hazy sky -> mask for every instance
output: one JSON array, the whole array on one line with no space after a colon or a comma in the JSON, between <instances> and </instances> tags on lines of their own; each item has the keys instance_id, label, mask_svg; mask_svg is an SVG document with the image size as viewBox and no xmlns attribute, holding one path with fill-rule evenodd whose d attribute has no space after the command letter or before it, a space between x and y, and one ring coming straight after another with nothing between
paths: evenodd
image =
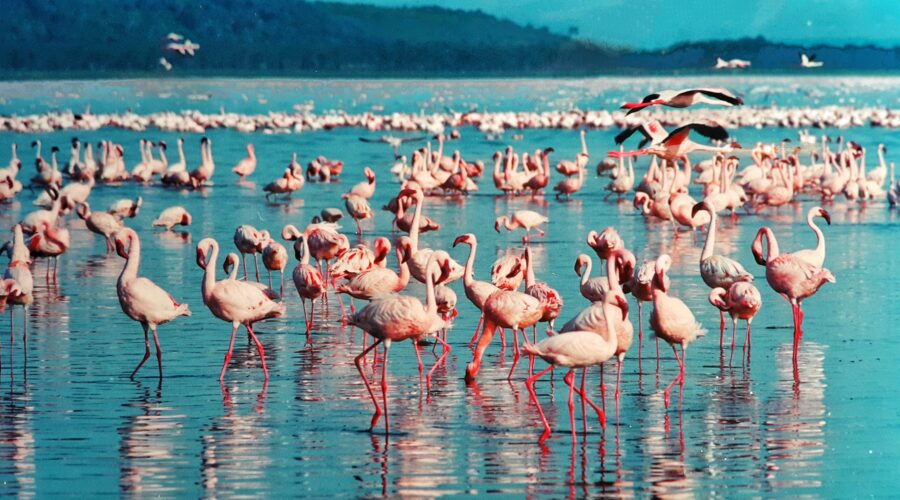
<instances>
[{"instance_id":1,"label":"hazy sky","mask_svg":"<svg viewBox=\"0 0 900 500\"><path fill-rule=\"evenodd\" d=\"M394 6L439 5L443 7L470 10L479 9L493 15L510 19L521 24L530 23L536 26L546 26L557 33L567 33L570 26L577 27L580 36L617 45L644 48L657 48L688 40L729 39L761 35L771 40L810 43L822 42L891 45L900 45L900 0L441 0L336 0L347 2Z\"/></svg>"}]
</instances>

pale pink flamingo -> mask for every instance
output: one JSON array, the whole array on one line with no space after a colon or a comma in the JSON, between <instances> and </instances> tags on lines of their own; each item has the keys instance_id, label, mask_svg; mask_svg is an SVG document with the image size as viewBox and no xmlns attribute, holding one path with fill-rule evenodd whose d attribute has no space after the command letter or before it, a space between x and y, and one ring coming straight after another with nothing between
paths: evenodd
<instances>
[{"instance_id":1,"label":"pale pink flamingo","mask_svg":"<svg viewBox=\"0 0 900 500\"><path fill-rule=\"evenodd\" d=\"M278 271L280 274L280 288L279 295L283 296L284 292L284 269L286 268L288 260L288 255L285 247L273 239L269 239L262 252L262 261L267 271L268 277L269 288L272 288L271 271Z\"/></svg>"},{"instance_id":2,"label":"pale pink flamingo","mask_svg":"<svg viewBox=\"0 0 900 500\"><path fill-rule=\"evenodd\" d=\"M376 181L374 171L368 167L364 167L364 174L367 180L366 182L361 182L355 185L350 189L349 194L357 196L367 200L372 198L374 195L376 187Z\"/></svg>"},{"instance_id":3,"label":"pale pink flamingo","mask_svg":"<svg viewBox=\"0 0 900 500\"><path fill-rule=\"evenodd\" d=\"M390 349L393 342L419 338L437 331L444 327L445 322L438 313L434 289L434 281L441 281L450 270L447 262L440 264L433 253L429 258L427 266L429 271L426 283L426 303L422 304L420 300L414 297L403 295L385 295L375 299L350 317L349 323L360 328L376 340L353 359L375 407L369 430L373 430L381 414L382 410L361 365L361 361L371 350L384 343L381 386L385 418L385 433L389 432L387 368ZM434 274L438 269L440 265L441 276L436 279ZM419 359L419 350L414 343L414 349ZM428 377L430 387L430 371ZM419 361L421 375L421 360Z\"/></svg>"},{"instance_id":4,"label":"pale pink flamingo","mask_svg":"<svg viewBox=\"0 0 900 500\"><path fill-rule=\"evenodd\" d=\"M525 337L524 329L533 325L539 321L543 315L544 311L539 300L534 297L523 293L501 289L490 295L484 304L483 311L484 319L482 332L473 355L473 360L467 365L465 378L467 382L473 381L479 370L484 352L489 344L497 328L509 328L513 332L515 349L514 356L514 361L508 376L510 378L516 366L519 356L518 335L520 330Z\"/></svg>"},{"instance_id":5,"label":"pale pink flamingo","mask_svg":"<svg viewBox=\"0 0 900 500\"><path fill-rule=\"evenodd\" d=\"M762 305L761 292L750 282L736 282L727 289L719 287L713 289L710 293L708 299L711 304L723 311L729 312L733 323L731 353L728 364L732 363L735 343L737 319L746 320L747 327L743 351L745 356L750 346L751 322Z\"/></svg>"},{"instance_id":6,"label":"pale pink flamingo","mask_svg":"<svg viewBox=\"0 0 900 500\"><path fill-rule=\"evenodd\" d=\"M743 100L724 88L699 88L697 89L669 90L659 91L646 96L638 103L626 103L620 108L629 110L626 115L632 114L650 106L659 105L677 108L684 108L701 103L728 106L737 106L743 104Z\"/></svg>"},{"instance_id":7,"label":"pale pink flamingo","mask_svg":"<svg viewBox=\"0 0 900 500\"><path fill-rule=\"evenodd\" d=\"M520 256L512 254L507 254L499 257L492 266L491 271L491 283L496 287L502 290L517 291L525 277L525 267Z\"/></svg>"},{"instance_id":8,"label":"pale pink flamingo","mask_svg":"<svg viewBox=\"0 0 900 500\"><path fill-rule=\"evenodd\" d=\"M606 324L605 332L600 335L592 331L572 331L549 337L536 344L525 343L523 352L531 356L539 356L550 364L546 369L526 379L526 386L537 407L544 429L539 442L545 441L551 433L551 428L543 412L534 389L534 383L540 378L556 366L570 368L563 379L569 387L568 405L573 443L575 439L575 420L573 395L576 391L583 401L590 405L597 414L601 427L605 428L606 420L603 410L590 400L585 389L586 371L588 367L601 365L615 355L617 348L617 337L612 333L615 329L612 318L620 312L624 321L629 305L620 291L615 291L607 296L603 303L603 314ZM583 369L580 390L575 388L574 371L579 368ZM584 426L587 430L586 413Z\"/></svg>"},{"instance_id":9,"label":"pale pink flamingo","mask_svg":"<svg viewBox=\"0 0 900 500\"><path fill-rule=\"evenodd\" d=\"M495 221L494 227L495 231L499 233L502 227L509 231L521 228L525 230L525 235L522 239L523 244L530 243L530 231L533 229L539 232L542 237L546 234L539 226L549 222L548 218L536 212L529 210L518 210L510 216L500 216Z\"/></svg>"},{"instance_id":10,"label":"pale pink flamingo","mask_svg":"<svg viewBox=\"0 0 900 500\"><path fill-rule=\"evenodd\" d=\"M817 239L817 244L815 249L806 249L793 252L794 256L807 262L817 267L822 267L824 263L826 251L825 238L820 228L814 223L814 217L821 216L829 226L831 223L831 218L829 213L820 207L811 207L807 213L806 221L808 226L812 229Z\"/></svg>"},{"instance_id":11,"label":"pale pink flamingo","mask_svg":"<svg viewBox=\"0 0 900 500\"><path fill-rule=\"evenodd\" d=\"M460 244L466 244L470 246L470 250L466 263L463 277L464 289L465 295L480 312L480 318L469 344L469 348L474 344L484 320L483 308L486 301L490 295L500 289L488 282L476 280L474 277L474 264L477 248L477 240L474 234L468 233L456 238L453 245L455 247Z\"/></svg>"},{"instance_id":12,"label":"pale pink flamingo","mask_svg":"<svg viewBox=\"0 0 900 500\"><path fill-rule=\"evenodd\" d=\"M585 139L586 131L587 130L583 129L580 131L581 151L577 156L575 160L563 160L558 163L556 167L557 171L567 176L571 176L577 174L586 167L589 161L589 155Z\"/></svg>"},{"instance_id":13,"label":"pale pink flamingo","mask_svg":"<svg viewBox=\"0 0 900 500\"><path fill-rule=\"evenodd\" d=\"M141 324L145 339L145 352L141 361L130 375L132 379L150 356L150 348L148 329L152 331L155 345L160 379L162 378L162 354L157 332L158 326L169 322L180 316L190 316L191 312L187 304L178 304L174 298L148 278L138 276L140 261L140 240L135 231L129 228L124 228L115 235L116 252L127 261L117 281L117 294L121 308L126 315Z\"/></svg>"},{"instance_id":14,"label":"pale pink flamingo","mask_svg":"<svg viewBox=\"0 0 900 500\"><path fill-rule=\"evenodd\" d=\"M327 285L320 271L309 264L310 254L306 234L301 233L298 237L297 242L300 246L300 250L294 253L299 262L293 271L292 278L300 298L304 313L304 319L307 329L306 333L308 338L313 325L315 301L327 293ZM310 310L307 311L306 300L310 301Z\"/></svg>"},{"instance_id":15,"label":"pale pink flamingo","mask_svg":"<svg viewBox=\"0 0 900 500\"><path fill-rule=\"evenodd\" d=\"M663 393L665 408L669 407L670 391L677 381L682 389L685 381L686 350L688 345L706 333L686 304L679 299L668 294L669 282L666 273L671 265L671 257L665 254L659 257L656 262L656 275L652 284L653 308L650 319L650 324L656 336L670 344L679 367L679 372ZM680 358L676 349L675 345L681 345L682 354Z\"/></svg>"},{"instance_id":16,"label":"pale pink flamingo","mask_svg":"<svg viewBox=\"0 0 900 500\"><path fill-rule=\"evenodd\" d=\"M801 304L803 300L813 295L827 282L836 283L835 276L827 269L813 264L790 253L780 253L777 241L771 229L763 226L758 232L753 242L751 249L757 263L766 267L766 280L772 288L790 302L792 309L794 326L793 359L796 368L800 340L802 336L802 328L803 314ZM767 252L763 256L763 240L765 240Z\"/></svg>"},{"instance_id":17,"label":"pale pink flamingo","mask_svg":"<svg viewBox=\"0 0 900 500\"><path fill-rule=\"evenodd\" d=\"M360 221L363 220L374 218L374 213L366 198L350 193L346 193L341 196L345 201L345 206L348 213L355 222L357 229L357 236L361 236L362 232Z\"/></svg>"},{"instance_id":18,"label":"pale pink flamingo","mask_svg":"<svg viewBox=\"0 0 900 500\"><path fill-rule=\"evenodd\" d=\"M256 345L261 361L265 379L268 380L268 372L265 360L264 349L252 329L252 324L258 321L283 315L285 308L283 304L271 300L257 287L249 283L233 279L225 279L217 282L215 266L219 251L219 244L213 238L205 238L197 245L197 263L204 271L204 275L201 290L204 302L215 317L231 323L233 327L228 351L225 357L219 380L223 380L232 355L235 337L238 327L243 324Z\"/></svg>"},{"instance_id":19,"label":"pale pink flamingo","mask_svg":"<svg viewBox=\"0 0 900 500\"><path fill-rule=\"evenodd\" d=\"M399 273L383 267L373 267L354 276L344 285L337 285L336 291L361 300L371 300L382 295L402 292L406 287L410 278L408 262L410 258L411 244L408 237L404 236L398 242L396 250L399 268Z\"/></svg>"},{"instance_id":20,"label":"pale pink flamingo","mask_svg":"<svg viewBox=\"0 0 900 500\"><path fill-rule=\"evenodd\" d=\"M247 152L247 157L242 159L239 163L232 168L232 172L238 175L240 179L242 179L252 174L256 169L257 165L257 161L253 144L247 144L246 148Z\"/></svg>"},{"instance_id":21,"label":"pale pink flamingo","mask_svg":"<svg viewBox=\"0 0 900 500\"><path fill-rule=\"evenodd\" d=\"M69 231L65 228L54 226L44 221L27 243L30 254L36 257L45 257L54 261L52 275L54 283L57 278L59 256L66 252L70 245L70 238ZM50 262L48 259L47 272L47 279L50 280Z\"/></svg>"},{"instance_id":22,"label":"pale pink flamingo","mask_svg":"<svg viewBox=\"0 0 900 500\"><path fill-rule=\"evenodd\" d=\"M559 332L588 331L602 335L606 332L607 324L604 312L603 301L601 300L582 310L561 328ZM605 295L612 293L623 294L618 271L633 268L632 255L624 249L619 249L610 254L607 264L607 291ZM620 389L621 369L624 362L625 355L633 342L633 324L626 318L622 320L613 319L617 340L616 354L618 358L617 367L617 378L615 396L617 402L619 399ZM605 387L603 383L603 375L601 371L601 393L605 395Z\"/></svg>"},{"instance_id":23,"label":"pale pink flamingo","mask_svg":"<svg viewBox=\"0 0 900 500\"><path fill-rule=\"evenodd\" d=\"M436 260L439 262L448 262L450 267L450 272L446 279L440 283L447 284L463 277L463 267L450 257L446 251L419 247L419 230L422 211L424 203L424 194L421 190L403 189L398 196L413 196L416 202L416 207L409 236L411 244L411 257L409 261L410 271L413 278L420 282L425 283L426 279L425 271L428 258L433 253L437 254Z\"/></svg>"},{"instance_id":24,"label":"pale pink flamingo","mask_svg":"<svg viewBox=\"0 0 900 500\"><path fill-rule=\"evenodd\" d=\"M244 280L248 280L248 275L245 257L247 253L253 255L256 275L256 281L259 282L260 278L258 263L258 257L269 240L269 235L267 231L260 231L250 225L245 224L236 228L233 238L234 243L241 255L243 270L244 268Z\"/></svg>"},{"instance_id":25,"label":"pale pink flamingo","mask_svg":"<svg viewBox=\"0 0 900 500\"><path fill-rule=\"evenodd\" d=\"M164 209L160 214L152 223L152 226L157 227L164 227L167 231L173 229L171 228L177 225L188 226L192 223L192 216L183 206L175 206Z\"/></svg>"},{"instance_id":26,"label":"pale pink flamingo","mask_svg":"<svg viewBox=\"0 0 900 500\"><path fill-rule=\"evenodd\" d=\"M707 237L701 254L699 263L701 276L705 284L711 288L722 288L727 289L737 282L752 282L754 278L739 262L724 256L714 254L715 249L716 229L718 217L714 208L705 201L694 205L692 212L692 216L701 211L705 211L710 214L711 219L708 226ZM720 348L723 348L724 326L724 313L720 308Z\"/></svg>"},{"instance_id":27,"label":"pale pink flamingo","mask_svg":"<svg viewBox=\"0 0 900 500\"><path fill-rule=\"evenodd\" d=\"M16 281L18 290L7 297L7 303L13 306L18 305L23 308L24 333L22 338L27 338L28 314L28 308L33 302L33 277L29 265L31 261L29 250L25 244L22 226L18 224L13 227L13 239L12 244L8 243L3 246L1 251L5 250L10 259L4 274L4 279L12 279ZM13 307L10 307L10 330L12 336L13 329Z\"/></svg>"},{"instance_id":28,"label":"pale pink flamingo","mask_svg":"<svg viewBox=\"0 0 900 500\"><path fill-rule=\"evenodd\" d=\"M106 212L92 212L88 203L86 201L79 204L77 211L78 216L84 221L87 228L94 233L103 236L105 240L107 254L114 250L112 239L115 234L124 227L122 221L117 217Z\"/></svg>"}]
</instances>

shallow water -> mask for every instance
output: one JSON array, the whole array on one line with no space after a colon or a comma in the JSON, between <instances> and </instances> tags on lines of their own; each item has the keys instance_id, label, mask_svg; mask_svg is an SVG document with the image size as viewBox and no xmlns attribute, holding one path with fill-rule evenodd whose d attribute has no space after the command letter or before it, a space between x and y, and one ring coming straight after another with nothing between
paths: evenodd
<instances>
[{"instance_id":1,"label":"shallow water","mask_svg":"<svg viewBox=\"0 0 900 500\"><path fill-rule=\"evenodd\" d=\"M806 317L797 385L792 374L790 307L769 289L748 248L758 226L770 225L784 250L813 247L815 240L803 220L810 201L720 224L718 251L740 260L756 277L765 304L754 322L751 363L729 365L717 342L718 313L705 301L708 291L696 272L700 246L684 236L675 241L667 225L648 223L627 204L604 201L603 180L589 175L584 191L569 202L497 197L488 177L481 184L482 191L463 200L428 199L425 212L443 224L440 232L423 235L423 244L447 247L459 233L474 232L480 241L476 275L484 279L495 256L519 246L518 235L492 231L495 216L525 207L549 214L548 233L533 244L537 276L562 292L567 303L560 319L566 321L584 306L571 265L580 252L592 254L584 242L587 231L614 224L639 259L673 254L672 287L711 332L688 349L686 387L667 412L660 392L675 375L675 362L666 346L658 370L652 334L646 333L639 356L637 341L625 361L618 411L612 397L615 365L606 366L608 426L602 433L594 418L573 447L561 369L538 383L538 397L555 431L543 449L536 442L542 427L523 382L527 368L520 367L512 383L505 381L513 350L491 346L476 385L467 387L461 378L472 353L465 347L479 318L456 283L460 313L449 336L452 351L445 367L438 368L430 395L421 388L410 343L394 344L389 364L391 436L366 431L373 407L351 360L361 348L361 331L341 328L334 299L306 346L300 303L287 282L287 316L258 324L272 379L265 386L255 348L240 334L224 387L216 380L231 328L208 313L200 298L201 271L194 262L194 244L210 235L229 250L235 226L246 222L276 233L288 222L301 227L324 206L343 207L338 195L362 179L362 166L373 165L380 180L372 205L379 208L396 189L387 172L391 159L386 145L358 143L359 130L339 131L272 136L210 131L217 167L215 186L197 194L132 185L96 187L90 201L99 210L119 198L143 195L141 215L128 222L143 238L142 273L191 306L194 315L160 327L165 377L159 385L152 357L134 382L127 377L142 354L141 328L121 314L114 287L124 260L104 254L104 243L71 216L72 248L61 260L58 287L44 284L44 261L35 264L36 300L29 313L27 350L20 335L0 348L0 494L109 494L179 496L251 495L430 496L488 492L549 497L597 495L644 496L890 495L900 461L898 414L893 388L900 345L894 333L897 263L889 251L900 233L895 216L884 203L832 203L826 265L839 280L804 303ZM308 185L289 202L265 204L259 187L280 174L295 150L304 162L317 153L347 161L341 184ZM532 129L513 145L520 151L553 145L555 160L573 157L579 146L576 132ZM183 204L195 217L185 233L152 230L149 223L164 207ZM463 129L461 141L447 144L469 159L485 159L506 144L486 142L474 131ZM237 184L228 171L252 140L261 162L251 184ZM128 168L136 164L138 133L110 130L78 134L83 141L110 139L125 145ZM29 166L26 144L36 137L67 152L68 132L36 136L0 135L0 152L16 141ZM883 141L891 152L900 146L896 135L877 128L840 131L870 148ZM25 192L14 205L0 207L0 227L9 227L31 209L32 194ZM390 219L382 212L365 225L365 241L390 234ZM779 140L793 131L739 130L740 141ZM594 162L612 141L613 130L588 135ZM198 136L187 135L188 166L196 166ZM593 398L599 401L599 369L587 377ZM178 135L152 132L147 137L174 145ZM120 109L119 105L97 97L94 106ZM458 248L450 252L462 262L467 252ZM21 331L22 315L16 310L16 330ZM435 359L424 349L426 366Z\"/></svg>"}]
</instances>

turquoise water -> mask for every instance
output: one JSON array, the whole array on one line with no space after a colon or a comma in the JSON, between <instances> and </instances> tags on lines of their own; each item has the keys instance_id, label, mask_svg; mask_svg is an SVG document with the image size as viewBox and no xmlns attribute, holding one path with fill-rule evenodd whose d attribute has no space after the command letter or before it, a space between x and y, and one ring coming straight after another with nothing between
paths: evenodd
<instances>
[{"instance_id":1,"label":"turquoise water","mask_svg":"<svg viewBox=\"0 0 900 500\"><path fill-rule=\"evenodd\" d=\"M425 496L496 493L548 497L597 495L892 496L900 463L900 410L893 392L900 344L895 335L898 265L892 250L900 229L886 203L837 203L827 206L832 215L826 265L838 278L805 303L806 319L798 385L792 375L790 309L766 284L748 249L758 226L771 225L785 251L813 247L815 239L803 220L811 200L720 225L718 250L741 261L756 277L765 303L755 321L750 365L723 363L716 336L718 313L706 302L707 289L697 274L700 247L684 237L674 240L667 225L648 223L627 204L603 200L605 180L589 175L584 190L570 202L501 198L486 177L479 193L462 200L428 199L425 212L443 224L440 232L425 234L423 244L448 247L459 233L474 232L480 241L476 274L484 279L495 256L519 245L517 236L493 232L494 217L525 207L549 215L548 235L533 244L537 275L564 294L563 321L585 306L572 267L589 230L615 225L639 260L668 252L673 256L672 289L711 331L689 348L685 394L666 412L660 391L675 376L675 363L666 347L658 370L652 335L646 334L640 358L636 342L625 361L618 413L611 395L616 366L606 366L608 425L605 434L595 425L572 446L562 371L538 384L538 396L555 432L542 448L536 444L542 427L524 385L522 368L511 384L506 381L512 350L491 346L476 386L466 386L461 377L472 353L465 347L479 318L456 283L460 313L449 336L453 350L445 367L438 368L430 395L420 388L411 345L395 344L389 359L392 435L367 432L372 406L351 360L361 349L361 332L340 327L334 301L307 346L298 296L287 292L287 316L256 325L266 351L271 379L265 386L255 348L239 335L224 387L216 380L231 328L208 313L200 298L201 271L193 261L196 242L210 235L229 249L235 227L245 222L277 233L286 222L301 226L325 206L342 206L339 195L362 178L363 165L375 168L380 184L371 205L380 207L396 189L387 172L391 159L387 145L358 143L359 130L342 130L294 135L249 135L210 130L217 167L215 186L200 193L164 190L157 186L97 186L89 201L96 210L121 197L144 196L141 214L128 222L143 238L142 272L192 307L194 315L160 327L166 378L158 385L152 358L134 382L127 378L143 351L140 327L122 314L114 290L122 259L104 255L104 243L71 216L72 249L61 259L58 287L43 282L44 261L35 264L35 303L30 312L27 351L19 335L10 347L5 320L0 327L0 495L86 494L196 497L252 495ZM276 85L268 82L178 82L172 102L137 91L162 84L147 82L77 84L95 110L183 108L181 100L210 84L233 96ZM347 163L341 184L305 186L291 202L265 204L260 187L280 174L295 150L304 163L318 153ZM574 157L579 147L576 131L526 130L513 145L520 151L553 145L556 159ZM53 84L37 84L33 96L8 94L0 113L22 113L88 101L52 97ZM419 84L398 82L396 109L407 111L435 88L451 88L454 96L481 92L484 82ZM154 231L149 223L165 206L187 206L195 221L183 234ZM26 165L22 178L32 175L27 144L35 137L65 150L72 132L35 135L0 134L0 152L16 141ZM505 144L487 142L475 131L463 129L460 142L449 143L468 159L487 159ZM897 135L882 129L834 130L871 148L884 141L892 158L900 146ZM124 144L129 169L137 162L138 133L103 130L76 134L84 141L107 139ZM532 107L547 82L523 82L529 92L510 89L481 99ZM254 143L260 164L250 184L238 184L227 170L243 156L246 142ZM13 204L0 207L0 227L9 227L32 208L28 190ZM305 85L285 84L284 103L325 99L324 82L316 92ZM738 130L741 143L795 136L790 130ZM593 131L587 136L595 163L612 142L615 131ZM381 211L365 226L364 240L391 235L389 218ZM199 164L198 135L185 135L189 167ZM358 81L339 88L338 95L371 90ZM592 395L599 401L599 370L588 373ZM151 131L144 136L174 144L178 135ZM221 106L218 94L203 103L211 109ZM450 253L462 262L467 252L462 247ZM123 89L118 96L103 92L112 85ZM897 92L879 98L896 100Z\"/></svg>"}]
</instances>

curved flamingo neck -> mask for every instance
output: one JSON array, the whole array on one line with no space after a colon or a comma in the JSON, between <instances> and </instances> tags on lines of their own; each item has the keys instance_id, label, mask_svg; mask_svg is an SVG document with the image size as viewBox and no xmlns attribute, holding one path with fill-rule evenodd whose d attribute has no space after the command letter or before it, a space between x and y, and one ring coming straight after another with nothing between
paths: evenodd
<instances>
[{"instance_id":1,"label":"curved flamingo neck","mask_svg":"<svg viewBox=\"0 0 900 500\"><path fill-rule=\"evenodd\" d=\"M717 215L713 207L706 207L710 215L710 220L706 240L701 255L701 261L709 258L713 256L716 237Z\"/></svg>"},{"instance_id":2,"label":"curved flamingo neck","mask_svg":"<svg viewBox=\"0 0 900 500\"><path fill-rule=\"evenodd\" d=\"M807 216L807 225L812 229L816 236L817 240L817 244L814 253L816 257L821 258L823 262L826 251L824 234L814 220L814 216L811 211Z\"/></svg>"}]
</instances>

